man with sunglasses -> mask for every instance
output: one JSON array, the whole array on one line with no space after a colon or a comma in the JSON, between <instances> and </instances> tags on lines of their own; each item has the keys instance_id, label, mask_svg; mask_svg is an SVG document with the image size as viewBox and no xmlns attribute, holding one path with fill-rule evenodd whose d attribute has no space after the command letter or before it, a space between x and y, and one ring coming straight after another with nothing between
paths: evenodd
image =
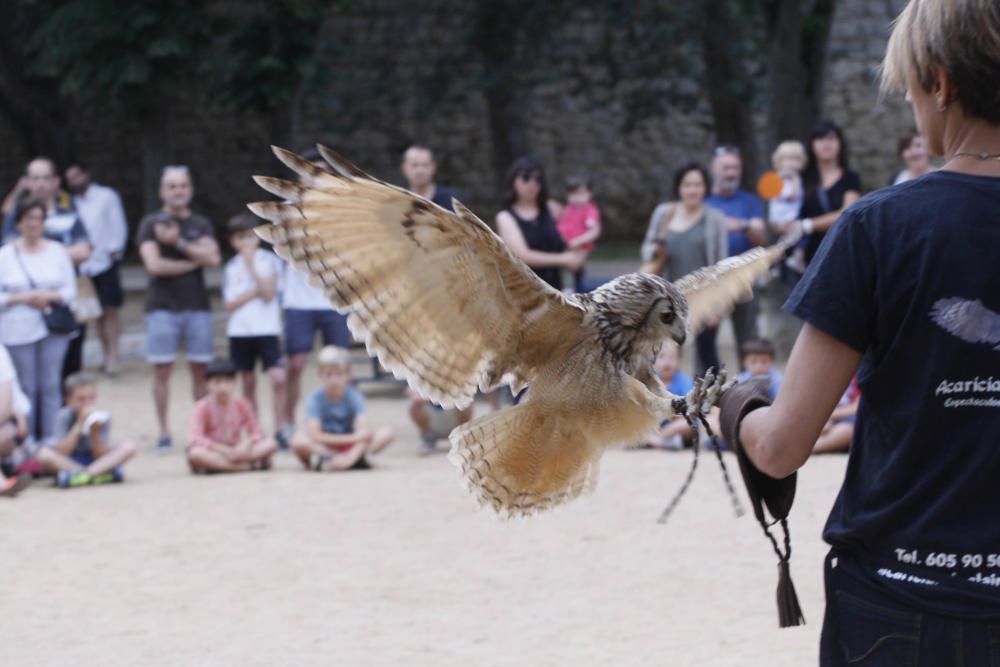
<instances>
[{"instance_id":1,"label":"man with sunglasses","mask_svg":"<svg viewBox=\"0 0 1000 667\"><path fill-rule=\"evenodd\" d=\"M711 166L712 192L705 200L705 204L722 212L725 216L730 256L738 255L753 247L766 244L767 238L763 202L754 194L740 188L743 167L739 148L722 144L714 150ZM758 337L757 317L759 310L758 299L755 294L752 299L736 306L731 316L738 351L746 342Z\"/></svg>"}]
</instances>

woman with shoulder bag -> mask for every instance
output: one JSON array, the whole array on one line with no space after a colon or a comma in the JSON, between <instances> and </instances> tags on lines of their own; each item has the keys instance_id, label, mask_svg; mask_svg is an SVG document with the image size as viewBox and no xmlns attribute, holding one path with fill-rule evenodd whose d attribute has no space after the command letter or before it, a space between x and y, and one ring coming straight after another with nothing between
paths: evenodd
<instances>
[{"instance_id":1,"label":"woman with shoulder bag","mask_svg":"<svg viewBox=\"0 0 1000 667\"><path fill-rule=\"evenodd\" d=\"M44 238L45 205L37 199L28 199L20 202L14 219L20 237L0 248L0 342L8 348L25 392L32 404L29 434L42 442L52 438L55 416L61 404L60 378L62 366L70 338L77 325L68 306L76 296L76 278L72 262L63 244Z\"/></svg>"},{"instance_id":2,"label":"woman with shoulder bag","mask_svg":"<svg viewBox=\"0 0 1000 667\"><path fill-rule=\"evenodd\" d=\"M728 240L723 213L703 204L710 189L710 178L706 169L697 163L691 163L682 167L675 173L674 184L675 201L662 203L653 212L641 250L642 265L640 270L660 275L673 282L695 270L714 264L728 256ZM720 368L720 362L716 346L717 326L710 326L696 337L696 374L701 375L709 368Z\"/></svg>"}]
</instances>

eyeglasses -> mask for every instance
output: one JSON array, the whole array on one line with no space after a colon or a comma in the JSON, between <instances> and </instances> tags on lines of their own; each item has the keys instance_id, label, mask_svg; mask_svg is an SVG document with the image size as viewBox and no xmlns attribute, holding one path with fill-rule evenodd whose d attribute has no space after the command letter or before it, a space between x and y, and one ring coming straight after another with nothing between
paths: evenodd
<instances>
[{"instance_id":1,"label":"eyeglasses","mask_svg":"<svg viewBox=\"0 0 1000 667\"><path fill-rule=\"evenodd\" d=\"M522 181L527 182L534 181L541 184L543 180L542 175L536 172L526 173L518 174L517 178Z\"/></svg>"},{"instance_id":2,"label":"eyeglasses","mask_svg":"<svg viewBox=\"0 0 1000 667\"><path fill-rule=\"evenodd\" d=\"M713 157L717 157L723 155L728 155L730 154L739 156L741 153L739 148L735 146L731 145L727 145L723 144L718 146L714 150Z\"/></svg>"}]
</instances>

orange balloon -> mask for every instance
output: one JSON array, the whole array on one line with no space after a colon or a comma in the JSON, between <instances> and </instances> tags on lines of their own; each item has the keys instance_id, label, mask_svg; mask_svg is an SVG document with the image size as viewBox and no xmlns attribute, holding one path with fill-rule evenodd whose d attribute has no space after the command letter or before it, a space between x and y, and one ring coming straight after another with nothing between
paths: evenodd
<instances>
[{"instance_id":1,"label":"orange balloon","mask_svg":"<svg viewBox=\"0 0 1000 667\"><path fill-rule=\"evenodd\" d=\"M758 179L757 190L759 195L765 200L770 200L779 196L783 188L783 181L777 172L773 171L767 171Z\"/></svg>"}]
</instances>

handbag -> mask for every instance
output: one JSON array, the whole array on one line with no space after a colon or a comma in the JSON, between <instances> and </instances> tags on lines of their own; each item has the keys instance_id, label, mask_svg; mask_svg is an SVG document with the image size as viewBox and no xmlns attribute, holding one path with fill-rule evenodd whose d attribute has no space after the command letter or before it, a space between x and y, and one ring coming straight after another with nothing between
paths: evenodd
<instances>
[{"instance_id":1,"label":"handbag","mask_svg":"<svg viewBox=\"0 0 1000 667\"><path fill-rule=\"evenodd\" d=\"M68 305L61 303L50 303L48 307L42 311L43 320L50 334L69 334L75 332L79 327L75 317ZM21 269L27 279L31 289L38 289L37 285L25 267L19 251L15 245L14 252Z\"/></svg>"},{"instance_id":2,"label":"handbag","mask_svg":"<svg viewBox=\"0 0 1000 667\"><path fill-rule=\"evenodd\" d=\"M92 279L83 273L77 276L77 295L70 307L78 323L85 324L94 321L101 317L103 311Z\"/></svg>"},{"instance_id":3,"label":"handbag","mask_svg":"<svg viewBox=\"0 0 1000 667\"><path fill-rule=\"evenodd\" d=\"M647 261L642 262L639 268L639 272L652 274L661 276L665 267L667 259L666 247L662 247L658 244L652 259ZM673 203L661 216L656 225L658 233L664 224L669 225L675 213L679 206ZM655 239L658 242L665 242L666 234L659 236Z\"/></svg>"}]
</instances>

